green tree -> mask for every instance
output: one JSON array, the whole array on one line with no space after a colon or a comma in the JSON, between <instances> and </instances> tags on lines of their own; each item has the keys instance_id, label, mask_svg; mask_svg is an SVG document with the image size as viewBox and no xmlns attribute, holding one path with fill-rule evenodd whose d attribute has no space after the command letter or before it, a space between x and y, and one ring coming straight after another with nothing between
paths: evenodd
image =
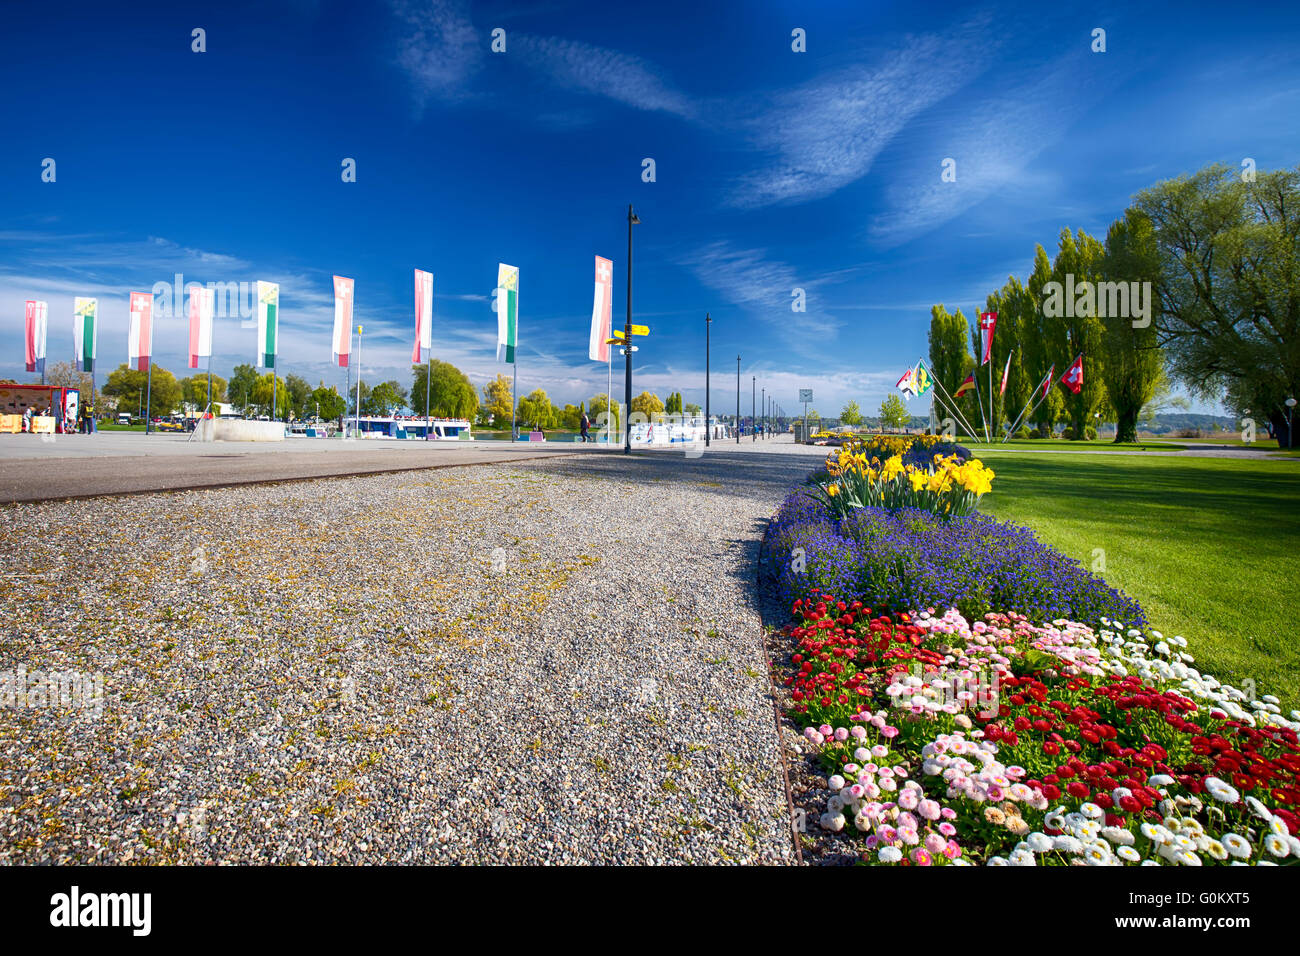
<instances>
[{"instance_id":1,"label":"green tree","mask_svg":"<svg viewBox=\"0 0 1300 956\"><path fill-rule=\"evenodd\" d=\"M256 370L252 365L246 364L235 365L230 381L227 386L227 394L230 400L243 414L247 414L254 406L253 394L259 380Z\"/></svg>"},{"instance_id":2,"label":"green tree","mask_svg":"<svg viewBox=\"0 0 1300 956\"><path fill-rule=\"evenodd\" d=\"M665 408L664 402L656 395L648 391L644 391L632 399L631 412L644 414L649 418L664 412Z\"/></svg>"},{"instance_id":3,"label":"green tree","mask_svg":"<svg viewBox=\"0 0 1300 956\"><path fill-rule=\"evenodd\" d=\"M314 416L315 412L312 397L313 390L308 381L298 375L290 373L285 375L282 380L282 385L289 394L289 412L295 420L301 420Z\"/></svg>"},{"instance_id":4,"label":"green tree","mask_svg":"<svg viewBox=\"0 0 1300 956\"><path fill-rule=\"evenodd\" d=\"M181 379L178 383L181 389L182 402L192 405L200 412L206 407L208 400L208 373L200 373ZM211 378L212 384L212 403L226 402L226 393L227 383L225 379L214 374Z\"/></svg>"},{"instance_id":5,"label":"green tree","mask_svg":"<svg viewBox=\"0 0 1300 956\"><path fill-rule=\"evenodd\" d=\"M929 372L948 394L936 387L936 404L940 409L940 417L949 417L951 413L945 409L949 398L974 367L974 360L968 352L966 319L960 310L950 314L942 304L935 304L931 311L932 318L929 333ZM958 407L972 424L976 426L979 415L973 396L966 396L957 400Z\"/></svg>"},{"instance_id":6,"label":"green tree","mask_svg":"<svg viewBox=\"0 0 1300 956\"><path fill-rule=\"evenodd\" d=\"M426 408L426 378L428 378L428 390L429 413L432 417L474 419L479 408L478 393L466 375L452 364L435 359L431 362L412 367L413 376L410 397L410 406L417 415L424 415ZM428 374L432 365L432 376Z\"/></svg>"},{"instance_id":7,"label":"green tree","mask_svg":"<svg viewBox=\"0 0 1300 956\"><path fill-rule=\"evenodd\" d=\"M1074 236L1067 227L1061 233L1058 254L1053 262L1052 277L1063 289L1058 316L1047 316L1058 324L1059 331L1055 338L1056 382L1078 355L1084 356L1083 386L1077 395L1054 385L1052 390L1059 391L1076 440L1083 440L1106 394L1102 342L1104 329L1096 305L1096 284L1100 279L1105 250L1099 241L1081 230ZM1068 276L1072 276L1076 299L1071 309L1063 300L1070 287ZM1050 311L1050 297L1042 306L1045 313ZM1092 292L1092 303L1088 302L1088 292Z\"/></svg>"},{"instance_id":8,"label":"green tree","mask_svg":"<svg viewBox=\"0 0 1300 956\"><path fill-rule=\"evenodd\" d=\"M1161 265L1158 335L1174 373L1197 397L1218 398L1226 393L1226 404L1239 411L1250 408L1253 416L1267 416L1270 431L1284 447L1289 440L1284 401L1300 394L1300 168L1257 173L1253 182L1243 182L1236 169L1217 163L1192 174L1158 184L1138 194L1133 205L1151 221Z\"/></svg>"},{"instance_id":9,"label":"green tree","mask_svg":"<svg viewBox=\"0 0 1300 956\"><path fill-rule=\"evenodd\" d=\"M274 420L283 421L288 418L291 405L289 393L283 380L270 371L259 376L252 390L252 403L258 415L264 415Z\"/></svg>"},{"instance_id":10,"label":"green tree","mask_svg":"<svg viewBox=\"0 0 1300 956\"><path fill-rule=\"evenodd\" d=\"M134 413L143 405L144 397L148 396L148 413L151 418L171 415L181 400L181 387L171 372L154 363L152 370L152 382L150 386L148 372L130 368L124 363L109 375L103 387L103 394L117 399L119 408Z\"/></svg>"},{"instance_id":11,"label":"green tree","mask_svg":"<svg viewBox=\"0 0 1300 956\"><path fill-rule=\"evenodd\" d=\"M606 427L601 422L600 416L608 411L609 406L607 396L602 393L590 398L587 403L591 420L594 428L601 428ZM613 405L612 420L606 424L615 432L620 431L619 416L621 409L621 405L616 399Z\"/></svg>"},{"instance_id":12,"label":"green tree","mask_svg":"<svg viewBox=\"0 0 1300 956\"><path fill-rule=\"evenodd\" d=\"M518 411L518 420L521 431L528 425L536 425L539 429L555 428L556 411L544 389L535 389L532 393L520 399Z\"/></svg>"},{"instance_id":13,"label":"green tree","mask_svg":"<svg viewBox=\"0 0 1300 956\"><path fill-rule=\"evenodd\" d=\"M883 428L893 429L905 427L910 421L911 416L899 395L890 392L882 402L879 411L880 420Z\"/></svg>"},{"instance_id":14,"label":"green tree","mask_svg":"<svg viewBox=\"0 0 1300 956\"><path fill-rule=\"evenodd\" d=\"M319 409L319 418L326 421L334 420L345 414L347 407L347 401L338 393L336 388L332 385L327 388L321 380L320 384L311 394L312 407L311 414L315 415Z\"/></svg>"},{"instance_id":15,"label":"green tree","mask_svg":"<svg viewBox=\"0 0 1300 956\"><path fill-rule=\"evenodd\" d=\"M385 416L390 415L400 408L409 407L407 396L400 383L395 380L387 380L375 385L368 394L363 396L362 407L362 415Z\"/></svg>"},{"instance_id":16,"label":"green tree","mask_svg":"<svg viewBox=\"0 0 1300 956\"><path fill-rule=\"evenodd\" d=\"M498 374L495 379L485 385L483 392L483 406L494 419L496 426L503 427L511 421L514 404L512 379L504 374Z\"/></svg>"},{"instance_id":17,"label":"green tree","mask_svg":"<svg viewBox=\"0 0 1300 956\"><path fill-rule=\"evenodd\" d=\"M841 412L840 418L842 425L854 426L862 424L862 416L860 407L856 401L851 400L846 403Z\"/></svg>"},{"instance_id":18,"label":"green tree","mask_svg":"<svg viewBox=\"0 0 1300 956\"><path fill-rule=\"evenodd\" d=\"M1021 333L1021 342L1025 352L1025 365L1033 402L1037 407L1033 413L1026 416L1026 422L1038 423L1040 434L1050 434L1064 411L1064 403L1059 389L1049 385L1047 396L1041 400L1036 390L1049 371L1053 371L1053 381L1057 381L1064 370L1055 365L1066 350L1064 327L1059 320L1045 315L1041 305L1044 299L1047 284L1053 280L1052 265L1042 244L1035 246L1034 268L1026 284L1033 302L1033 311Z\"/></svg>"},{"instance_id":19,"label":"green tree","mask_svg":"<svg viewBox=\"0 0 1300 956\"><path fill-rule=\"evenodd\" d=\"M1102 341L1104 360L1101 370L1109 404L1117 423L1115 443L1136 442L1138 421L1143 408L1151 402L1163 378L1163 356L1158 339L1158 324L1154 316L1136 320L1130 315L1104 317ZM1125 284L1131 291L1133 283L1150 282L1153 289L1158 286L1160 274L1159 254L1151 221L1141 212L1129 210L1123 218L1112 223L1107 236L1102 271L1107 281ZM1154 311L1156 303L1152 300L1149 304ZM1134 311L1131 299L1129 312Z\"/></svg>"},{"instance_id":20,"label":"green tree","mask_svg":"<svg viewBox=\"0 0 1300 956\"><path fill-rule=\"evenodd\" d=\"M580 430L581 416L584 408L580 405L566 404L559 415L559 421L560 427L570 430Z\"/></svg>"},{"instance_id":21,"label":"green tree","mask_svg":"<svg viewBox=\"0 0 1300 956\"><path fill-rule=\"evenodd\" d=\"M693 417L700 416L702 413L702 409L700 405L693 403L685 403L682 407L683 412L688 416Z\"/></svg>"},{"instance_id":22,"label":"green tree","mask_svg":"<svg viewBox=\"0 0 1300 956\"><path fill-rule=\"evenodd\" d=\"M681 413L682 409L682 395L678 392L672 392L668 397L664 405L664 411L669 414Z\"/></svg>"}]
</instances>

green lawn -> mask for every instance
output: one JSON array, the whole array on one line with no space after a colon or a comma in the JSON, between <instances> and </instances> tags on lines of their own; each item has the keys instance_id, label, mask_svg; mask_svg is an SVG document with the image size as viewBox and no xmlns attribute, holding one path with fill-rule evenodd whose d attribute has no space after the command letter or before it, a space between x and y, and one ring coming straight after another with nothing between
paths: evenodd
<instances>
[{"instance_id":1,"label":"green lawn","mask_svg":"<svg viewBox=\"0 0 1300 956\"><path fill-rule=\"evenodd\" d=\"M1075 441L1063 439L1039 439L1013 440L1003 443L995 439L991 445L973 441L964 436L959 439L960 443L976 452L982 452L986 449L1043 449L1081 451L1126 452L1137 453L1148 450L1184 450L1185 446L1168 442L1158 442L1150 440L1133 444L1117 445L1108 439L1089 441Z\"/></svg>"},{"instance_id":2,"label":"green lawn","mask_svg":"<svg viewBox=\"0 0 1300 956\"><path fill-rule=\"evenodd\" d=\"M1277 694L1287 710L1300 704L1300 645L1297 641L1295 591L1300 562L1300 467L1289 461L1083 455L1035 455L1003 450L981 450L980 456L996 473L993 492L980 505L984 512L1031 527L1042 540L1092 568L1095 548L1104 550L1106 580L1138 600L1157 630L1186 637L1200 668L1243 689L1243 679L1255 678L1258 694Z\"/></svg>"}]
</instances>

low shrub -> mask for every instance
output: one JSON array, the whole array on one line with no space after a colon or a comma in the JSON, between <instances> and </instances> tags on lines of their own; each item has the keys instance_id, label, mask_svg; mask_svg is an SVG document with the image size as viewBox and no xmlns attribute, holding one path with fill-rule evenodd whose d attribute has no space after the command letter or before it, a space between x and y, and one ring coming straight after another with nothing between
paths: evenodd
<instances>
[{"instance_id":1,"label":"low shrub","mask_svg":"<svg viewBox=\"0 0 1300 956\"><path fill-rule=\"evenodd\" d=\"M912 507L891 512L877 507L860 508L843 520L802 491L788 497L767 529L767 554L782 600L793 601L817 593L829 593L873 607L899 612L955 608L969 618L993 611L1019 613L1035 624L1062 618L1094 625L1105 617L1140 626L1146 622L1140 606L1068 557L1040 543L1028 529L976 514L948 518Z\"/></svg>"}]
</instances>

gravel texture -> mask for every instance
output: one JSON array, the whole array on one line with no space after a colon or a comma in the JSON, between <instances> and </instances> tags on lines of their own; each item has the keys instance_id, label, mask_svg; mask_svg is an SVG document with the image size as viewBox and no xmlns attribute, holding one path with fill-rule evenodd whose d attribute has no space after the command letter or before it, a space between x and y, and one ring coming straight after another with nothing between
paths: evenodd
<instances>
[{"instance_id":1,"label":"gravel texture","mask_svg":"<svg viewBox=\"0 0 1300 956\"><path fill-rule=\"evenodd\" d=\"M0 674L19 669L103 675L102 708L33 705L0 710L0 863L308 863L544 862L559 863L793 862L796 857L753 580L761 530L783 494L824 452L772 445L713 451L697 460L674 453L610 454L311 482L6 506L0 510L1 606Z\"/></svg>"}]
</instances>

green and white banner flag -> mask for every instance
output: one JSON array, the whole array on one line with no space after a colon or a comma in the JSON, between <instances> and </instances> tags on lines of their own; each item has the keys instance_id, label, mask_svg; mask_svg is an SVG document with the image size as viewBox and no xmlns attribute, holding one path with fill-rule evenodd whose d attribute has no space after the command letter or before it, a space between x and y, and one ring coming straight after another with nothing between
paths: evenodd
<instances>
[{"instance_id":1,"label":"green and white banner flag","mask_svg":"<svg viewBox=\"0 0 1300 956\"><path fill-rule=\"evenodd\" d=\"M97 336L97 298L74 297L74 350L76 364L80 370L93 373L96 354Z\"/></svg>"},{"instance_id":2,"label":"green and white banner flag","mask_svg":"<svg viewBox=\"0 0 1300 956\"><path fill-rule=\"evenodd\" d=\"M517 267L499 263L497 296L498 328L498 341L497 358L499 362L514 363L516 359L518 295L519 271Z\"/></svg>"},{"instance_id":3,"label":"green and white banner flag","mask_svg":"<svg viewBox=\"0 0 1300 956\"><path fill-rule=\"evenodd\" d=\"M278 307L279 285L259 280L257 284L258 294L257 331L258 353L258 367L274 369L278 349Z\"/></svg>"}]
</instances>

